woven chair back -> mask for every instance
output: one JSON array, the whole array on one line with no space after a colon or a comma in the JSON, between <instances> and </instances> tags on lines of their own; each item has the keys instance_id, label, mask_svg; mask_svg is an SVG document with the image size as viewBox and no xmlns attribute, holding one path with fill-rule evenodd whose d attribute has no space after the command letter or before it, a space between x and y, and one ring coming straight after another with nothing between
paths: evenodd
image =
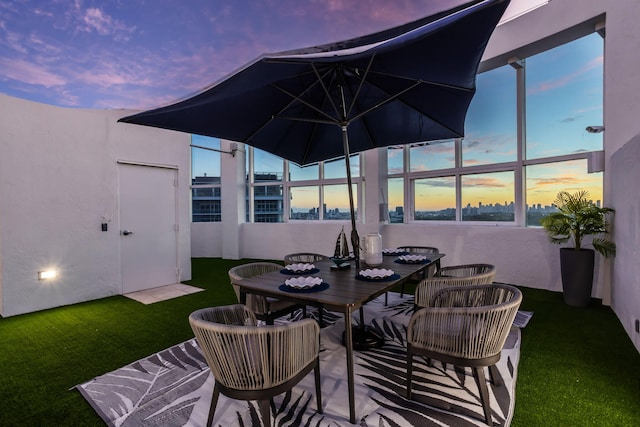
<instances>
[{"instance_id":1,"label":"woven chair back","mask_svg":"<svg viewBox=\"0 0 640 427\"><path fill-rule=\"evenodd\" d=\"M438 291L445 288L455 286L471 286L475 285L492 284L495 277L496 271L495 266L488 264L468 264L463 265L443 267L435 276L426 278L419 283L415 291L415 305L421 307L426 307L431 305L431 300Z\"/></svg>"},{"instance_id":2,"label":"woven chair back","mask_svg":"<svg viewBox=\"0 0 640 427\"><path fill-rule=\"evenodd\" d=\"M513 286L501 284L453 287L440 290L433 298L433 306L420 309L414 313L409 323L407 340L419 348L461 359L474 360L490 358L500 354L512 325L522 300L522 293Z\"/></svg>"},{"instance_id":3,"label":"woven chair back","mask_svg":"<svg viewBox=\"0 0 640 427\"><path fill-rule=\"evenodd\" d=\"M315 253L310 253L306 252L304 253L294 253L285 255L284 258L285 265L300 263L314 263L320 261L327 260L331 259L327 256Z\"/></svg>"},{"instance_id":4,"label":"woven chair back","mask_svg":"<svg viewBox=\"0 0 640 427\"><path fill-rule=\"evenodd\" d=\"M238 301L240 301L240 292L236 282L244 278L248 278L282 269L282 266L278 264L270 262L255 262L251 263L243 264L231 268L228 272L228 276L236 294ZM259 314L266 314L268 311L268 305L265 297L251 294L247 294L246 303L249 309Z\"/></svg>"},{"instance_id":5,"label":"woven chair back","mask_svg":"<svg viewBox=\"0 0 640 427\"><path fill-rule=\"evenodd\" d=\"M190 315L189 322L215 379L223 386L235 390L261 390L276 387L288 381L316 360L319 350L319 326L313 319L307 319L282 325L257 326L254 314L245 305L236 305L208 308L195 311Z\"/></svg>"}]
</instances>

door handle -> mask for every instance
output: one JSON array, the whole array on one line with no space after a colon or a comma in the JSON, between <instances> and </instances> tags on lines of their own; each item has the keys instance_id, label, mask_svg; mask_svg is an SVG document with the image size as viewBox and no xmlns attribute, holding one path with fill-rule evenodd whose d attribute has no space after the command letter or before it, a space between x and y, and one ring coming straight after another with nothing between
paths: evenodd
<instances>
[{"instance_id":1,"label":"door handle","mask_svg":"<svg viewBox=\"0 0 640 427\"><path fill-rule=\"evenodd\" d=\"M129 230L125 230L127 229L123 230L122 229L121 233L123 236L127 236L131 234L133 234L133 232Z\"/></svg>"}]
</instances>

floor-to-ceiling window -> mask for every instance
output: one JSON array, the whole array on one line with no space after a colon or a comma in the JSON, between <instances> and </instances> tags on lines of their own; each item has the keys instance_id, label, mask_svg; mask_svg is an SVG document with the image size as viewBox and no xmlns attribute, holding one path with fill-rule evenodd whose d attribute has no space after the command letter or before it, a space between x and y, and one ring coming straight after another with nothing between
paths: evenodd
<instances>
[{"instance_id":1,"label":"floor-to-ceiling window","mask_svg":"<svg viewBox=\"0 0 640 427\"><path fill-rule=\"evenodd\" d=\"M220 140L216 138L205 137L197 135L192 135L191 160L192 158L191 175L192 207L192 222L221 222L221 181L220 158Z\"/></svg>"},{"instance_id":2,"label":"floor-to-ceiling window","mask_svg":"<svg viewBox=\"0 0 640 427\"><path fill-rule=\"evenodd\" d=\"M560 45L524 59L515 59L508 64L477 75L477 90L467 115L464 139L415 144L404 147L390 147L388 151L389 215L391 222L434 221L474 222L519 225L539 225L540 218L554 210L552 203L558 191L588 190L594 203L602 203L602 174L597 167L590 167L589 159L603 147L601 128L603 117L603 38L594 33L568 43Z\"/></svg>"},{"instance_id":3,"label":"floor-to-ceiling window","mask_svg":"<svg viewBox=\"0 0 640 427\"><path fill-rule=\"evenodd\" d=\"M594 33L568 43L562 44L525 58L514 58L509 64L478 74L477 91L467 113L464 139L435 141L388 148L388 218L391 223L414 222L495 223L499 225L539 225L540 218L554 210L552 203L559 190L588 189L594 203L602 203L602 168L591 166L592 154L602 150L603 94L603 38ZM302 167L260 150L247 147L247 222L265 222L350 220L345 162L343 158ZM219 140L195 136L193 149L193 221L220 221L220 154L203 148L219 148ZM363 184L360 174L360 154L350 158L356 216ZM585 129L595 126L593 134Z\"/></svg>"},{"instance_id":4,"label":"floor-to-ceiling window","mask_svg":"<svg viewBox=\"0 0 640 427\"><path fill-rule=\"evenodd\" d=\"M247 187L250 195L247 199L248 207L247 212L254 212L253 219L248 215L247 222L276 222L310 220L351 220L345 163L344 159L322 162L302 167L250 146L247 161ZM354 199L357 217L357 197L360 186L360 165L359 154L350 157Z\"/></svg>"},{"instance_id":5,"label":"floor-to-ceiling window","mask_svg":"<svg viewBox=\"0 0 640 427\"><path fill-rule=\"evenodd\" d=\"M247 178L249 197L247 197L247 209L248 221L259 222L283 222L284 218L284 161L280 158L264 151L256 149L253 149L247 159L248 164L247 171L249 171Z\"/></svg>"},{"instance_id":6,"label":"floor-to-ceiling window","mask_svg":"<svg viewBox=\"0 0 640 427\"><path fill-rule=\"evenodd\" d=\"M603 125L603 39L595 33L528 58L526 62L526 118L525 181L527 208L527 225L539 225L539 218L546 213L559 190L573 191L587 189L594 203L600 204L602 200L602 172L589 173L586 153L603 150L603 132L590 133L585 130L590 126Z\"/></svg>"}]
</instances>

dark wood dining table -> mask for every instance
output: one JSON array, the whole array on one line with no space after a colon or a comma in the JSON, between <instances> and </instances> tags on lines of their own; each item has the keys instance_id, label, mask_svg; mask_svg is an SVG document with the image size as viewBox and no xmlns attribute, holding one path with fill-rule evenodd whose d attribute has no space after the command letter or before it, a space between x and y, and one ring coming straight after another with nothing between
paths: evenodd
<instances>
[{"instance_id":1,"label":"dark wood dining table","mask_svg":"<svg viewBox=\"0 0 640 427\"><path fill-rule=\"evenodd\" d=\"M444 254L430 254L424 263L397 263L398 256L384 256L382 266L370 267L365 264L361 265L360 270L368 268L382 268L394 270L395 275L389 280L366 281L356 278L356 269L354 265L345 269L333 269L333 261L321 261L313 264L320 270L312 275L322 278L324 283L328 284L329 288L316 292L292 292L280 286L290 277L277 271L240 280L234 283L240 288L240 303L246 303L246 294L256 294L325 308L329 310L343 313L345 326L344 339L347 367L350 420L351 424L356 424L354 389L355 390L354 378L352 317L354 312L369 302L409 279L413 275L424 271L434 263L439 271L440 261Z\"/></svg>"}]
</instances>

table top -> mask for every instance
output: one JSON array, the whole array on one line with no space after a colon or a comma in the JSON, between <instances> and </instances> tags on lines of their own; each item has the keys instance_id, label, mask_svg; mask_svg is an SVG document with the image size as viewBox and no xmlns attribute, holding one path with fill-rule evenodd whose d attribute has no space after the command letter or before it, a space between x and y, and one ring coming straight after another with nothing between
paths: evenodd
<instances>
[{"instance_id":1,"label":"table top","mask_svg":"<svg viewBox=\"0 0 640 427\"><path fill-rule=\"evenodd\" d=\"M334 263L330 261L322 261L313 263L320 271L310 276L320 277L330 286L326 289L318 292L294 293L279 289L285 280L292 277L276 271L240 280L236 283L240 288L240 292L275 297L279 299L305 302L314 305L322 305L329 309L343 311L348 308L354 310L383 294L397 285L407 280L414 274L421 271L438 262L445 254L428 255L428 262L423 263L407 264L396 263L397 256L384 256L382 266L370 267L362 262L360 270L368 268L384 268L393 270L399 277L393 280L379 281L364 281L356 278L355 262L351 261L351 268L338 270L330 268Z\"/></svg>"}]
</instances>

